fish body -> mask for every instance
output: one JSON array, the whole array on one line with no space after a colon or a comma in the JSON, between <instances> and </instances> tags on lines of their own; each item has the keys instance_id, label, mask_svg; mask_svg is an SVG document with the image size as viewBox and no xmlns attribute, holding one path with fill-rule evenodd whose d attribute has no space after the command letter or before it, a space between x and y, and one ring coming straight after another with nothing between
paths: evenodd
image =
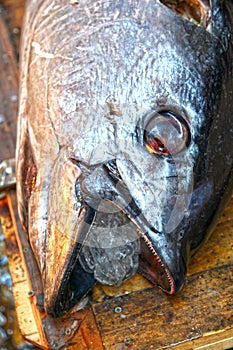
<instances>
[{"instance_id":1,"label":"fish body","mask_svg":"<svg viewBox=\"0 0 233 350\"><path fill-rule=\"evenodd\" d=\"M233 107L233 6L232 0L197 1L195 16L181 14L174 1L150 1L124 0L110 1L94 0L73 4L63 0L38 1L28 0L21 46L21 75L17 154L17 190L20 218L26 230L42 276L45 308L47 312L56 317L66 312L91 289L96 280L109 284L119 284L138 270L168 293L173 294L182 288L186 273L188 258L208 236L232 189L233 139L232 115Z\"/></svg>"}]
</instances>

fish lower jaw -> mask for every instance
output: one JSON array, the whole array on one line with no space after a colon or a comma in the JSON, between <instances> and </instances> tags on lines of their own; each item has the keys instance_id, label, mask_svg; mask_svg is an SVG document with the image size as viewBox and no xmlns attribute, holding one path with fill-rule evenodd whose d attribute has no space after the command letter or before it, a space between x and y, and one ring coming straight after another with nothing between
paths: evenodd
<instances>
[{"instance_id":1,"label":"fish lower jaw","mask_svg":"<svg viewBox=\"0 0 233 350\"><path fill-rule=\"evenodd\" d=\"M166 267L156 251L155 250L151 242L145 234L141 233L141 252L139 266L139 272L143 275L154 284L158 284L161 289L165 292L169 294L175 294L175 284L173 279L169 271Z\"/></svg>"}]
</instances>

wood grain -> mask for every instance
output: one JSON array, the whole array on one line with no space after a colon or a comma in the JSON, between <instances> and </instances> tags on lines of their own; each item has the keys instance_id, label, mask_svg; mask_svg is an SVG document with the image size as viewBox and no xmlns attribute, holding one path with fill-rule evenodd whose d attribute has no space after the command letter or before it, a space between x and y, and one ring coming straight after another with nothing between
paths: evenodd
<instances>
[{"instance_id":1,"label":"wood grain","mask_svg":"<svg viewBox=\"0 0 233 350\"><path fill-rule=\"evenodd\" d=\"M9 202L6 197L0 201L0 214L1 222L3 229L5 237L6 251L7 251L9 267L12 279L12 288L14 296L16 310L18 318L19 325L22 335L26 338L31 342L37 344L39 343L43 345L41 334L39 332L37 324L33 312L31 305L33 300L30 298L28 293L31 289L30 281L28 281L24 262L20 254L19 247L17 241L15 231L15 227L10 213L9 206Z\"/></svg>"},{"instance_id":2,"label":"wood grain","mask_svg":"<svg viewBox=\"0 0 233 350\"><path fill-rule=\"evenodd\" d=\"M169 296L155 288L151 288L143 291L134 292L127 295L115 298L95 305L95 314L99 328L100 326L103 341L106 350L117 349L126 349L129 344L131 349L158 349L198 338L207 336L210 333L216 333L228 329L233 330L233 301L231 301L233 293L233 266L230 265L207 271L190 276L183 291L179 295L173 296ZM116 312L118 309L123 311Z\"/></svg>"},{"instance_id":3,"label":"wood grain","mask_svg":"<svg viewBox=\"0 0 233 350\"><path fill-rule=\"evenodd\" d=\"M9 33L6 26L3 16L1 14L0 19L0 65L1 78L0 81L0 124L0 161L10 158L14 157L15 153L16 136L17 116L18 90L18 68L13 48L10 39Z\"/></svg>"},{"instance_id":4,"label":"wood grain","mask_svg":"<svg viewBox=\"0 0 233 350\"><path fill-rule=\"evenodd\" d=\"M2 9L3 14L5 19L7 23L8 30L13 48L18 59L19 53L20 31L21 31L22 21L26 0L1 0L0 3L0 10Z\"/></svg>"}]
</instances>

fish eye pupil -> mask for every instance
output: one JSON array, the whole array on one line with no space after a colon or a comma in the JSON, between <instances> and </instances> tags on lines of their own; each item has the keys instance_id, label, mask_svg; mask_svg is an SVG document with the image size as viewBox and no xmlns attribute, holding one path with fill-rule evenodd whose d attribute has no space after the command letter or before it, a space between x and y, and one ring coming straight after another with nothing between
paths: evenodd
<instances>
[{"instance_id":1,"label":"fish eye pupil","mask_svg":"<svg viewBox=\"0 0 233 350\"><path fill-rule=\"evenodd\" d=\"M153 137L147 141L146 146L149 152L152 153L157 153L168 154L168 151L163 143L159 138L155 137Z\"/></svg>"}]
</instances>

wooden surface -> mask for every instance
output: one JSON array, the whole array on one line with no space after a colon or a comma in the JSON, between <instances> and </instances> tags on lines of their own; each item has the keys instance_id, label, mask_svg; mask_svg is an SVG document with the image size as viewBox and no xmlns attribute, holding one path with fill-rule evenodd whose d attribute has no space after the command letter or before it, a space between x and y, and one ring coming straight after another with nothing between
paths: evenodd
<instances>
[{"instance_id":1,"label":"wooden surface","mask_svg":"<svg viewBox=\"0 0 233 350\"><path fill-rule=\"evenodd\" d=\"M16 129L17 112L18 86L18 68L17 63L15 57L15 53L12 47L11 40L9 33L5 24L3 16L1 16L0 19L0 65L0 92L0 130L1 134L0 161L6 159L14 157L15 151ZM7 134L7 137L3 136Z\"/></svg>"},{"instance_id":2,"label":"wooden surface","mask_svg":"<svg viewBox=\"0 0 233 350\"><path fill-rule=\"evenodd\" d=\"M175 350L192 349L230 349L233 345L233 199L229 204L209 241L201 248L190 262L186 284L182 292L175 296L168 296L152 285L138 274L118 288L97 285L89 297L89 301L83 310L79 311L75 308L67 316L55 320L48 316L43 310L36 307L37 303L41 304L42 282L26 234L22 229L17 217L15 192L11 191L0 202L0 215L3 229L5 234L15 301L21 332L31 342L45 349L114 350L133 349L142 350L171 348ZM1 74L0 87L0 113L5 119L0 125L0 160L14 156L17 99L13 96L17 95L18 74L16 57L17 53L17 41L12 34L14 27L20 28L21 18L23 11L23 1L4 0L3 4L9 11L0 16L0 70Z\"/></svg>"}]
</instances>

